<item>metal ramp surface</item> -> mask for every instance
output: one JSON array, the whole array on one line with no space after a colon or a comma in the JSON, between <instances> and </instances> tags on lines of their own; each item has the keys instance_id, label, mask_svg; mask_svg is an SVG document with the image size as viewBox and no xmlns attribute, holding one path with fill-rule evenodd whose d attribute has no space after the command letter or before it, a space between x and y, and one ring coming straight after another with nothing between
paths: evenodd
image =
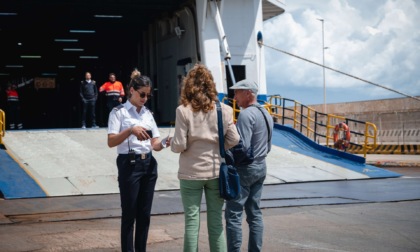
<instances>
[{"instance_id":1,"label":"metal ramp surface","mask_svg":"<svg viewBox=\"0 0 420 252\"><path fill-rule=\"evenodd\" d=\"M400 175L396 173L370 165L367 165L363 157L340 151L317 144L291 127L280 125L275 125L275 129L273 133L273 138L272 143L276 145L294 152L299 153L308 157L312 157L325 162L336 165L341 167L367 176L370 178L382 178L399 177Z\"/></svg>"},{"instance_id":2,"label":"metal ramp surface","mask_svg":"<svg viewBox=\"0 0 420 252\"><path fill-rule=\"evenodd\" d=\"M6 199L57 196L107 194L118 193L117 171L115 159L117 155L116 148L108 148L107 143L107 128L98 129L62 129L40 130L8 131L4 141L7 150L0 150L0 190ZM326 149L320 149L311 141L292 129L277 125L273 133L273 147L267 159L268 166L266 184L274 184L300 182L363 179L386 177L398 177L398 174L364 164L360 158L350 158L342 153L331 153ZM168 149L153 154L158 162L159 176L156 187L156 191L179 190L179 182L177 178L178 164L178 154L173 153ZM159 128L162 137L168 134L169 128Z\"/></svg>"}]
</instances>

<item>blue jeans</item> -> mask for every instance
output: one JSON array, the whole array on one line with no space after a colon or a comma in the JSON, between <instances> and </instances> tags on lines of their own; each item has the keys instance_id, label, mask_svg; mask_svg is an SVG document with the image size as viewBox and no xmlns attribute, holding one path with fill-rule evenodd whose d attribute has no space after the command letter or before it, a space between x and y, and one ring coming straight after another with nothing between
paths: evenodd
<instances>
[{"instance_id":1,"label":"blue jeans","mask_svg":"<svg viewBox=\"0 0 420 252\"><path fill-rule=\"evenodd\" d=\"M180 188L183 206L184 208L185 224L184 243L184 252L194 252L198 251L198 241L200 225L200 209L203 192L205 193L207 210L207 222L210 251L215 252L217 251L222 252L226 251L226 242L223 228L222 207L223 209L224 200L220 197L218 185L218 179L214 179L210 180L180 180Z\"/></svg>"},{"instance_id":2,"label":"blue jeans","mask_svg":"<svg viewBox=\"0 0 420 252\"><path fill-rule=\"evenodd\" d=\"M241 192L238 198L234 200L227 201L225 210L226 228L228 251L231 252L237 252L241 251L242 239L242 218L243 210L245 210L249 227L249 236L248 251L256 252L262 250L263 236L263 219L260 207L260 203L263 187L263 183L266 176L266 168L265 159L262 162L256 163L243 167L238 167L238 172L241 182Z\"/></svg>"}]
</instances>

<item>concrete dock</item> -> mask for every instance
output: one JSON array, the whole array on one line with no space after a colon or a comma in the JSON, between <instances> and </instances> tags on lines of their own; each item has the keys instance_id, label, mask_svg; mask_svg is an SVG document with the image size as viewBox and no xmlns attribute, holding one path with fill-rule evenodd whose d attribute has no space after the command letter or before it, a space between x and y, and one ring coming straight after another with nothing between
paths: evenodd
<instances>
[{"instance_id":1,"label":"concrete dock","mask_svg":"<svg viewBox=\"0 0 420 252\"><path fill-rule=\"evenodd\" d=\"M420 167L393 168L393 170L404 175L398 178L342 181L315 182L268 185L264 188L262 203L265 227L264 244L263 251L283 251L287 252L308 251L419 251L420 243ZM75 196L0 200L0 251L9 252L38 251L85 251L100 252L120 251L119 242L120 211L118 194L101 195ZM147 251L182 251L184 224L180 196L177 190L156 193ZM205 209L202 209L199 251L209 251ZM247 225L244 219L243 233L247 234ZM246 251L247 235L241 251Z\"/></svg>"}]
</instances>

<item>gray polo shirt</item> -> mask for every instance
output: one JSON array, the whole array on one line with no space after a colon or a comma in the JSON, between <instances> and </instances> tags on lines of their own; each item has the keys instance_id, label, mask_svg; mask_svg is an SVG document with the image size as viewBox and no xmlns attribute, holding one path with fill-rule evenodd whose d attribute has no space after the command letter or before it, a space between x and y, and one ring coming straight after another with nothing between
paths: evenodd
<instances>
[{"instance_id":1,"label":"gray polo shirt","mask_svg":"<svg viewBox=\"0 0 420 252\"><path fill-rule=\"evenodd\" d=\"M268 144L269 133L273 131L273 120L267 110L259 104L255 104L245 109L242 109L239 115L236 125L239 133L243 142L245 149L252 145L253 146L254 158L257 161L263 160L271 149L271 140ZM263 118L263 113L266 118L268 122L270 128L270 132L268 132L266 122ZM263 112L259 111L261 110L255 106L260 107Z\"/></svg>"}]
</instances>

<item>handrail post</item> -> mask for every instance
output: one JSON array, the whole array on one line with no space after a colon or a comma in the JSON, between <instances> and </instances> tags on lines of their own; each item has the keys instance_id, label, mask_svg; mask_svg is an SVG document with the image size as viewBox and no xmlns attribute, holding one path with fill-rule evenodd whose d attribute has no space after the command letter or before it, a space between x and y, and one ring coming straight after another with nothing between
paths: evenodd
<instances>
[{"instance_id":1,"label":"handrail post","mask_svg":"<svg viewBox=\"0 0 420 252\"><path fill-rule=\"evenodd\" d=\"M317 117L318 117L318 113L319 112L315 111L314 126L314 142L316 142L317 132L317 126L318 122Z\"/></svg>"},{"instance_id":2,"label":"handrail post","mask_svg":"<svg viewBox=\"0 0 420 252\"><path fill-rule=\"evenodd\" d=\"M365 138L363 148L363 153L365 159L367 154L368 136L368 126L369 128L368 124L365 124Z\"/></svg>"},{"instance_id":3,"label":"handrail post","mask_svg":"<svg viewBox=\"0 0 420 252\"><path fill-rule=\"evenodd\" d=\"M2 140L5 135L6 129L6 119L4 111L0 109L0 144L3 144L3 140Z\"/></svg>"},{"instance_id":4,"label":"handrail post","mask_svg":"<svg viewBox=\"0 0 420 252\"><path fill-rule=\"evenodd\" d=\"M297 108L297 103L298 102L294 101L294 118L293 116L294 121L293 128L296 129L297 114L297 110L296 112Z\"/></svg>"},{"instance_id":5,"label":"handrail post","mask_svg":"<svg viewBox=\"0 0 420 252\"><path fill-rule=\"evenodd\" d=\"M301 134L303 130L303 107L301 103L300 105L300 130Z\"/></svg>"},{"instance_id":6,"label":"handrail post","mask_svg":"<svg viewBox=\"0 0 420 252\"><path fill-rule=\"evenodd\" d=\"M330 118L329 114L327 114L327 118L326 129L326 146L329 146L329 132Z\"/></svg>"},{"instance_id":7,"label":"handrail post","mask_svg":"<svg viewBox=\"0 0 420 252\"><path fill-rule=\"evenodd\" d=\"M310 111L309 107L306 107L307 111L307 135L309 138L310 126Z\"/></svg>"},{"instance_id":8,"label":"handrail post","mask_svg":"<svg viewBox=\"0 0 420 252\"><path fill-rule=\"evenodd\" d=\"M366 124L365 122L365 133L364 131L365 138L363 148L363 153L365 158L366 158L368 146L368 138L373 138L373 145L372 147L373 149L377 147L377 141L376 143L377 137L377 130L376 125L375 125L371 123L367 122ZM369 132L369 126L372 127L373 131L373 135L370 135Z\"/></svg>"},{"instance_id":9,"label":"handrail post","mask_svg":"<svg viewBox=\"0 0 420 252\"><path fill-rule=\"evenodd\" d=\"M375 124L371 123L369 123L372 127L374 131L374 136L373 138L374 142L373 144L376 149L377 143L377 129Z\"/></svg>"},{"instance_id":10,"label":"handrail post","mask_svg":"<svg viewBox=\"0 0 420 252\"><path fill-rule=\"evenodd\" d=\"M283 104L282 109L282 125L285 125L285 100L283 97L282 100Z\"/></svg>"}]
</instances>

